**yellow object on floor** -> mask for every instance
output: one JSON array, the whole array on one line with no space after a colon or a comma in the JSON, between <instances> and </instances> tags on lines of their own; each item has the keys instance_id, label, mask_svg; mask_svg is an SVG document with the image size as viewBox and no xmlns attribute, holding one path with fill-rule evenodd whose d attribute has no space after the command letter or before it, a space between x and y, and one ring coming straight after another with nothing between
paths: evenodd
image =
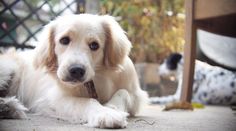
<instances>
[{"instance_id":1,"label":"yellow object on floor","mask_svg":"<svg viewBox=\"0 0 236 131\"><path fill-rule=\"evenodd\" d=\"M191 103L185 102L175 102L167 104L163 110L166 111L172 110L175 109L192 110L193 110L193 107Z\"/></svg>"},{"instance_id":2,"label":"yellow object on floor","mask_svg":"<svg viewBox=\"0 0 236 131\"><path fill-rule=\"evenodd\" d=\"M203 109L205 106L203 104L194 102L192 104L193 108L199 109Z\"/></svg>"}]
</instances>

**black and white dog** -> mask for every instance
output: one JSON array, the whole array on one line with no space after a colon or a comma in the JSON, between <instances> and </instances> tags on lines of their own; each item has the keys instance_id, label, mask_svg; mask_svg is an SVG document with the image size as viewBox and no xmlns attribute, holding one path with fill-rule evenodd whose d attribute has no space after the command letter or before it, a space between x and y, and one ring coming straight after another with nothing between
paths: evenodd
<instances>
[{"instance_id":1,"label":"black and white dog","mask_svg":"<svg viewBox=\"0 0 236 131\"><path fill-rule=\"evenodd\" d=\"M193 90L192 101L204 104L213 104L228 105L232 105L236 104L236 73L225 69L220 67L212 66L203 62L199 61L196 60L195 65L195 73L194 77ZM177 78L178 82L177 92L173 95L161 97L155 97L151 98L151 103L167 103L179 100L181 92L182 83L183 63L183 58L181 54L177 53L173 53L166 59L165 59L164 63L160 65L159 72L160 76L166 76L173 75Z\"/></svg>"}]
</instances>

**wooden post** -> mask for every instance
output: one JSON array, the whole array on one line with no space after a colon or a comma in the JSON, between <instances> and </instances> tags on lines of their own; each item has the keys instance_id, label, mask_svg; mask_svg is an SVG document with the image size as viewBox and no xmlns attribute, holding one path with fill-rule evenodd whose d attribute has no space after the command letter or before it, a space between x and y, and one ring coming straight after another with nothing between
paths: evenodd
<instances>
[{"instance_id":1,"label":"wooden post","mask_svg":"<svg viewBox=\"0 0 236 131\"><path fill-rule=\"evenodd\" d=\"M181 95L181 101L186 102L191 102L192 94L192 90L194 71L195 63L196 45L196 28L194 24L194 0L185 0L186 18L185 25L185 39L184 56L184 64L183 79Z\"/></svg>"}]
</instances>

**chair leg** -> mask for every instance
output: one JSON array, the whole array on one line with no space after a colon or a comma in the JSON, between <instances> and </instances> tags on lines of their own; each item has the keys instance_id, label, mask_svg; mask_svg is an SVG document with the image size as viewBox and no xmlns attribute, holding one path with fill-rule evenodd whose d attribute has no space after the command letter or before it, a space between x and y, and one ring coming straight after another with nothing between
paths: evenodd
<instances>
[{"instance_id":1,"label":"chair leg","mask_svg":"<svg viewBox=\"0 0 236 131\"><path fill-rule=\"evenodd\" d=\"M184 49L184 62L183 79L181 95L181 101L186 102L191 102L192 94L192 89L194 72L195 64L196 45L196 28L194 22L194 0L186 0L185 2L186 14L186 18L185 37L185 41L186 41Z\"/></svg>"}]
</instances>

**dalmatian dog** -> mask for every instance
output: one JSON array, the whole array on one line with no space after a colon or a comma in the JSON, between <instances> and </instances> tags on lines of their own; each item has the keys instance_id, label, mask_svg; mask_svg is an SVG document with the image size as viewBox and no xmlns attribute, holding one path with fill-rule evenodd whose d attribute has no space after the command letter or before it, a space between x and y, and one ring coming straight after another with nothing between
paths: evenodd
<instances>
[{"instance_id":1,"label":"dalmatian dog","mask_svg":"<svg viewBox=\"0 0 236 131\"><path fill-rule=\"evenodd\" d=\"M192 101L195 102L204 104L225 105L235 105L236 103L236 73L217 66L212 66L203 62L196 60L195 63L195 72L194 77ZM160 97L153 97L150 99L151 103L163 103L163 104L171 102L178 101L180 98L181 91L182 85L183 63L183 58L182 54L176 53L174 53L164 60L163 64L160 65L159 72L160 76L169 76L173 75L177 78L178 82L177 92L173 95Z\"/></svg>"}]
</instances>

